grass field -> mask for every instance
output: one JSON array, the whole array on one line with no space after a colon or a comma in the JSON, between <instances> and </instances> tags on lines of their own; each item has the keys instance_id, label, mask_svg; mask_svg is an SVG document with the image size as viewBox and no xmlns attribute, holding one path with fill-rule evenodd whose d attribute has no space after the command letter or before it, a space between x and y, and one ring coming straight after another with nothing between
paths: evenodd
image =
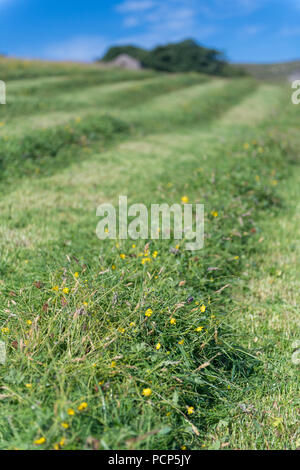
<instances>
[{"instance_id":1,"label":"grass field","mask_svg":"<svg viewBox=\"0 0 300 470\"><path fill-rule=\"evenodd\" d=\"M300 446L299 417L299 369L292 361L293 343L299 339L299 177L299 107L291 105L290 91L285 85L256 81L250 78L221 79L193 74L171 75L123 71L84 66L0 61L0 78L7 81L7 106L0 106L0 248L0 340L6 344L7 360L1 367L0 449L295 449ZM130 203L180 203L184 195L192 202L205 204L205 249L192 253L173 240L138 241L98 240L95 233L98 220L95 208L104 201L117 204L119 195L127 195Z\"/></svg>"}]
</instances>

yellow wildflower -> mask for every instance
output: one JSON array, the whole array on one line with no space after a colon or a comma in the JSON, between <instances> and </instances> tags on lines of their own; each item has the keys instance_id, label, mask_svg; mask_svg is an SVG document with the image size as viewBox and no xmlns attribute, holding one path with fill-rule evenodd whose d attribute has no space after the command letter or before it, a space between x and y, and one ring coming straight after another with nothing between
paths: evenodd
<instances>
[{"instance_id":1,"label":"yellow wildflower","mask_svg":"<svg viewBox=\"0 0 300 470\"><path fill-rule=\"evenodd\" d=\"M115 368L117 364L116 365L116 361L112 361L110 366L111 368Z\"/></svg>"},{"instance_id":2,"label":"yellow wildflower","mask_svg":"<svg viewBox=\"0 0 300 470\"><path fill-rule=\"evenodd\" d=\"M60 440L59 444L61 448L62 447L65 445L66 439L64 437Z\"/></svg>"},{"instance_id":3,"label":"yellow wildflower","mask_svg":"<svg viewBox=\"0 0 300 470\"><path fill-rule=\"evenodd\" d=\"M152 394L152 390L150 388L147 388L143 389L143 393L142 391L143 396L148 397Z\"/></svg>"},{"instance_id":4,"label":"yellow wildflower","mask_svg":"<svg viewBox=\"0 0 300 470\"><path fill-rule=\"evenodd\" d=\"M116 268L115 264L114 266L113 264L111 267L112 270L115 270Z\"/></svg>"},{"instance_id":5,"label":"yellow wildflower","mask_svg":"<svg viewBox=\"0 0 300 470\"><path fill-rule=\"evenodd\" d=\"M160 350L161 348L161 344L159 343L157 343L156 348L156 350Z\"/></svg>"},{"instance_id":6,"label":"yellow wildflower","mask_svg":"<svg viewBox=\"0 0 300 470\"><path fill-rule=\"evenodd\" d=\"M9 333L10 329L7 327L3 327L1 330L2 333L5 334Z\"/></svg>"},{"instance_id":7,"label":"yellow wildflower","mask_svg":"<svg viewBox=\"0 0 300 470\"><path fill-rule=\"evenodd\" d=\"M122 253L121 255L120 253L120 258L124 260L126 257L126 255Z\"/></svg>"},{"instance_id":8,"label":"yellow wildflower","mask_svg":"<svg viewBox=\"0 0 300 470\"><path fill-rule=\"evenodd\" d=\"M176 325L176 319L175 318L171 318L170 321L171 325Z\"/></svg>"},{"instance_id":9,"label":"yellow wildflower","mask_svg":"<svg viewBox=\"0 0 300 470\"><path fill-rule=\"evenodd\" d=\"M187 204L189 202L189 198L187 196L183 196L181 199L181 201L183 204Z\"/></svg>"},{"instance_id":10,"label":"yellow wildflower","mask_svg":"<svg viewBox=\"0 0 300 470\"><path fill-rule=\"evenodd\" d=\"M158 252L156 251L154 251L152 256L154 257L152 258L156 258L158 256Z\"/></svg>"},{"instance_id":11,"label":"yellow wildflower","mask_svg":"<svg viewBox=\"0 0 300 470\"><path fill-rule=\"evenodd\" d=\"M207 306L203 305L200 307L200 310L203 314L206 310L206 307Z\"/></svg>"},{"instance_id":12,"label":"yellow wildflower","mask_svg":"<svg viewBox=\"0 0 300 470\"><path fill-rule=\"evenodd\" d=\"M181 445L181 450L187 450L187 448L184 444L182 447Z\"/></svg>"},{"instance_id":13,"label":"yellow wildflower","mask_svg":"<svg viewBox=\"0 0 300 470\"><path fill-rule=\"evenodd\" d=\"M77 272L75 272L74 275L75 278L78 278L79 277L79 273Z\"/></svg>"},{"instance_id":14,"label":"yellow wildflower","mask_svg":"<svg viewBox=\"0 0 300 470\"><path fill-rule=\"evenodd\" d=\"M32 321L31 320L27 320L26 324L27 322L27 325L31 326L29 325L32 325Z\"/></svg>"},{"instance_id":15,"label":"yellow wildflower","mask_svg":"<svg viewBox=\"0 0 300 470\"><path fill-rule=\"evenodd\" d=\"M63 291L64 294L68 294L69 292L69 288L64 288Z\"/></svg>"},{"instance_id":16,"label":"yellow wildflower","mask_svg":"<svg viewBox=\"0 0 300 470\"><path fill-rule=\"evenodd\" d=\"M216 218L217 216L218 218L218 212L217 211L213 211L212 210L211 215Z\"/></svg>"},{"instance_id":17,"label":"yellow wildflower","mask_svg":"<svg viewBox=\"0 0 300 470\"><path fill-rule=\"evenodd\" d=\"M183 339L178 342L179 345L183 345L184 344L184 340Z\"/></svg>"},{"instance_id":18,"label":"yellow wildflower","mask_svg":"<svg viewBox=\"0 0 300 470\"><path fill-rule=\"evenodd\" d=\"M75 414L75 413L74 409L70 408L67 410L67 414L70 416L76 415Z\"/></svg>"},{"instance_id":19,"label":"yellow wildflower","mask_svg":"<svg viewBox=\"0 0 300 470\"><path fill-rule=\"evenodd\" d=\"M146 310L145 315L147 317L151 317L153 313L152 308L151 310L150 308Z\"/></svg>"},{"instance_id":20,"label":"yellow wildflower","mask_svg":"<svg viewBox=\"0 0 300 470\"><path fill-rule=\"evenodd\" d=\"M31 383L27 383L26 385L25 383L25 387L29 389L33 388L32 387L32 384Z\"/></svg>"},{"instance_id":21,"label":"yellow wildflower","mask_svg":"<svg viewBox=\"0 0 300 470\"><path fill-rule=\"evenodd\" d=\"M34 444L39 445L41 445L45 443L46 441L45 437L42 437L34 441Z\"/></svg>"},{"instance_id":22,"label":"yellow wildflower","mask_svg":"<svg viewBox=\"0 0 300 470\"><path fill-rule=\"evenodd\" d=\"M64 429L68 429L69 428L69 424L65 422L62 422L61 425Z\"/></svg>"},{"instance_id":23,"label":"yellow wildflower","mask_svg":"<svg viewBox=\"0 0 300 470\"><path fill-rule=\"evenodd\" d=\"M78 410L81 411L85 410L88 406L89 405L85 402L83 402L78 406Z\"/></svg>"},{"instance_id":24,"label":"yellow wildflower","mask_svg":"<svg viewBox=\"0 0 300 470\"><path fill-rule=\"evenodd\" d=\"M53 286L52 289L54 291L58 291L59 290L59 286L55 285L57 286Z\"/></svg>"},{"instance_id":25,"label":"yellow wildflower","mask_svg":"<svg viewBox=\"0 0 300 470\"><path fill-rule=\"evenodd\" d=\"M187 408L187 411L189 415L193 414L195 410L194 411L194 407L190 406Z\"/></svg>"},{"instance_id":26,"label":"yellow wildflower","mask_svg":"<svg viewBox=\"0 0 300 470\"><path fill-rule=\"evenodd\" d=\"M200 326L196 328L195 331L197 332L201 332L202 331L204 327L202 326Z\"/></svg>"}]
</instances>

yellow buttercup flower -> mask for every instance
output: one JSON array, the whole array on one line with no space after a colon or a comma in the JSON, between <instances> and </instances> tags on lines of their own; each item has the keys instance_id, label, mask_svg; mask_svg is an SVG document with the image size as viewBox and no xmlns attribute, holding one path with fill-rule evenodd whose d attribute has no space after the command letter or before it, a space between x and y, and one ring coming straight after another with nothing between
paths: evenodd
<instances>
[{"instance_id":1,"label":"yellow buttercup flower","mask_svg":"<svg viewBox=\"0 0 300 470\"><path fill-rule=\"evenodd\" d=\"M147 388L143 389L143 393L142 391L143 396L148 397L152 394L152 390L150 388Z\"/></svg>"},{"instance_id":2,"label":"yellow buttercup flower","mask_svg":"<svg viewBox=\"0 0 300 470\"><path fill-rule=\"evenodd\" d=\"M66 439L64 437L60 440L59 444L61 448L62 447L65 445Z\"/></svg>"},{"instance_id":3,"label":"yellow buttercup flower","mask_svg":"<svg viewBox=\"0 0 300 470\"><path fill-rule=\"evenodd\" d=\"M112 361L110 366L111 368L115 368L117 364L116 365L116 361Z\"/></svg>"},{"instance_id":4,"label":"yellow buttercup flower","mask_svg":"<svg viewBox=\"0 0 300 470\"><path fill-rule=\"evenodd\" d=\"M29 389L33 388L32 387L32 384L31 383L27 383L26 385L25 383L25 387Z\"/></svg>"},{"instance_id":5,"label":"yellow buttercup flower","mask_svg":"<svg viewBox=\"0 0 300 470\"><path fill-rule=\"evenodd\" d=\"M78 406L78 410L81 411L85 410L88 406L89 405L85 402L83 402Z\"/></svg>"},{"instance_id":6,"label":"yellow buttercup flower","mask_svg":"<svg viewBox=\"0 0 300 470\"><path fill-rule=\"evenodd\" d=\"M27 322L26 322L28 326L32 325L32 321L31 320L27 320Z\"/></svg>"},{"instance_id":7,"label":"yellow buttercup flower","mask_svg":"<svg viewBox=\"0 0 300 470\"><path fill-rule=\"evenodd\" d=\"M124 260L126 257L126 255L122 253L121 255L120 253L120 258Z\"/></svg>"},{"instance_id":8,"label":"yellow buttercup flower","mask_svg":"<svg viewBox=\"0 0 300 470\"><path fill-rule=\"evenodd\" d=\"M114 266L113 264L111 267L112 270L115 270L116 268L115 264Z\"/></svg>"},{"instance_id":9,"label":"yellow buttercup flower","mask_svg":"<svg viewBox=\"0 0 300 470\"><path fill-rule=\"evenodd\" d=\"M161 348L161 344L159 343L157 343L156 348L156 350L160 350Z\"/></svg>"},{"instance_id":10,"label":"yellow buttercup flower","mask_svg":"<svg viewBox=\"0 0 300 470\"><path fill-rule=\"evenodd\" d=\"M69 428L69 424L65 422L62 422L61 425L64 429L68 429Z\"/></svg>"},{"instance_id":11,"label":"yellow buttercup flower","mask_svg":"<svg viewBox=\"0 0 300 470\"><path fill-rule=\"evenodd\" d=\"M57 286L53 286L52 289L54 291L58 291L59 290L59 286L55 285Z\"/></svg>"},{"instance_id":12,"label":"yellow buttercup flower","mask_svg":"<svg viewBox=\"0 0 300 470\"><path fill-rule=\"evenodd\" d=\"M77 272L75 272L74 275L75 278L78 278L79 277L79 273Z\"/></svg>"},{"instance_id":13,"label":"yellow buttercup flower","mask_svg":"<svg viewBox=\"0 0 300 470\"><path fill-rule=\"evenodd\" d=\"M70 416L76 415L75 414L75 413L74 409L70 408L67 410L67 414Z\"/></svg>"},{"instance_id":14,"label":"yellow buttercup flower","mask_svg":"<svg viewBox=\"0 0 300 470\"><path fill-rule=\"evenodd\" d=\"M9 333L10 329L7 327L3 327L1 330L2 333L5 334Z\"/></svg>"},{"instance_id":15,"label":"yellow buttercup flower","mask_svg":"<svg viewBox=\"0 0 300 470\"><path fill-rule=\"evenodd\" d=\"M34 444L39 445L41 445L45 443L46 441L45 437L42 437L34 441Z\"/></svg>"},{"instance_id":16,"label":"yellow buttercup flower","mask_svg":"<svg viewBox=\"0 0 300 470\"><path fill-rule=\"evenodd\" d=\"M187 196L183 196L181 199L181 201L183 204L187 204L189 202L189 198Z\"/></svg>"},{"instance_id":17,"label":"yellow buttercup flower","mask_svg":"<svg viewBox=\"0 0 300 470\"><path fill-rule=\"evenodd\" d=\"M187 408L187 411L189 415L193 414L195 410L194 411L194 407L190 406Z\"/></svg>"},{"instance_id":18,"label":"yellow buttercup flower","mask_svg":"<svg viewBox=\"0 0 300 470\"><path fill-rule=\"evenodd\" d=\"M69 288L64 288L63 291L64 294L68 294L69 292Z\"/></svg>"},{"instance_id":19,"label":"yellow buttercup flower","mask_svg":"<svg viewBox=\"0 0 300 470\"><path fill-rule=\"evenodd\" d=\"M216 218L217 216L218 218L218 212L217 211L213 211L212 210L211 215Z\"/></svg>"},{"instance_id":20,"label":"yellow buttercup flower","mask_svg":"<svg viewBox=\"0 0 300 470\"><path fill-rule=\"evenodd\" d=\"M201 332L202 331L204 327L202 326L200 326L196 328L195 331L197 332Z\"/></svg>"},{"instance_id":21,"label":"yellow buttercup flower","mask_svg":"<svg viewBox=\"0 0 300 470\"><path fill-rule=\"evenodd\" d=\"M203 305L200 307L200 310L203 314L206 310L206 307L207 306Z\"/></svg>"},{"instance_id":22,"label":"yellow buttercup flower","mask_svg":"<svg viewBox=\"0 0 300 470\"><path fill-rule=\"evenodd\" d=\"M145 315L147 317L151 317L153 313L152 308L151 310L150 308L146 310Z\"/></svg>"},{"instance_id":23,"label":"yellow buttercup flower","mask_svg":"<svg viewBox=\"0 0 300 470\"><path fill-rule=\"evenodd\" d=\"M179 345L183 345L184 344L184 340L183 339L178 342Z\"/></svg>"},{"instance_id":24,"label":"yellow buttercup flower","mask_svg":"<svg viewBox=\"0 0 300 470\"><path fill-rule=\"evenodd\" d=\"M176 319L175 318L171 318L170 321L171 325L176 325Z\"/></svg>"}]
</instances>

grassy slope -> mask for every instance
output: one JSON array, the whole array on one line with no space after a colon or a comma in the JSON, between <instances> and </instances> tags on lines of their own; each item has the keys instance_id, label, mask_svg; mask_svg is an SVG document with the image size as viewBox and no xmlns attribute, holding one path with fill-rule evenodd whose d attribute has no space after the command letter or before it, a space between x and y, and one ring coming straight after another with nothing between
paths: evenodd
<instances>
[{"instance_id":1,"label":"grassy slope","mask_svg":"<svg viewBox=\"0 0 300 470\"><path fill-rule=\"evenodd\" d=\"M293 61L289 62L270 64L246 64L238 65L239 69L241 67L245 69L250 75L260 80L266 80L285 81L294 76L300 75L300 61Z\"/></svg>"},{"instance_id":2,"label":"grassy slope","mask_svg":"<svg viewBox=\"0 0 300 470\"><path fill-rule=\"evenodd\" d=\"M1 144L3 159L1 211L1 326L8 351L8 365L1 367L2 383L0 429L1 448L35 448L34 439L45 436L44 448L53 448L65 436L65 448L78 449L93 446L103 448L200 448L203 444L219 446L227 440L214 425L221 419L223 410L237 403L231 389L238 390L254 366L240 347L234 347L237 317L231 290L218 291L244 271L245 259L259 243L254 229L262 211L280 211L274 182L288 177L289 172L285 157L293 152L281 138L281 130L266 122L287 102L285 92L276 86L264 85L257 87L248 80L226 81L216 80L186 88L188 77L178 78L177 92L166 77L164 97L149 99L148 76L134 106L126 112L118 102L132 102L131 86L117 85L110 113L124 122L124 129L107 125L108 118L97 117L97 111L85 119L79 92L74 90L74 110L67 118L83 117L82 121L61 128L56 126L65 112L57 99L57 110L52 102L46 130L31 130L27 116L18 120L17 137L10 117L3 127ZM206 202L206 248L197 255L184 251L181 244L176 255L169 250L176 242L150 243L151 263L142 264L145 244L128 242L99 242L94 235L97 222L94 209L103 201L117 201L118 194L127 194L131 202L177 202L186 193L192 201ZM45 77L35 81L36 93L45 93ZM20 158L28 131L31 136L27 144L27 159ZM242 446L265 446L250 437ZM144 387L153 389L149 400L141 395ZM84 412L76 409L83 401L89 405ZM150 306L154 314L146 320L145 311ZM209 367L196 370L215 356ZM194 406L194 414L187 414L187 406ZM90 88L90 97L102 90ZM205 326L200 334L195 332L196 326ZM67 414L68 407L75 410L74 417ZM190 295L195 298L191 305L185 301ZM217 219L211 215L211 210L219 210ZM201 304L207 305L205 313L198 310ZM41 120L33 111L29 119ZM176 325L171 325L170 317L176 318ZM255 207L255 214L245 215ZM163 346L156 351L157 342ZM212 266L219 270L210 272Z\"/></svg>"},{"instance_id":3,"label":"grassy slope","mask_svg":"<svg viewBox=\"0 0 300 470\"><path fill-rule=\"evenodd\" d=\"M260 367L256 368L255 373L242 383L241 387L232 390L230 399L222 409L218 409L216 413L221 418L211 430L206 443L211 448L227 447L245 449L294 449L300 447L299 428L299 367L291 361L295 349L294 344L299 341L300 333L299 310L300 248L299 239L300 177L298 171L289 181L289 185L283 185L278 192L285 205L285 213L270 214L266 219L259 222L260 240L259 250L245 264L245 269L234 291L235 308L232 314L232 323L239 333L238 341L258 357Z\"/></svg>"}]
</instances>

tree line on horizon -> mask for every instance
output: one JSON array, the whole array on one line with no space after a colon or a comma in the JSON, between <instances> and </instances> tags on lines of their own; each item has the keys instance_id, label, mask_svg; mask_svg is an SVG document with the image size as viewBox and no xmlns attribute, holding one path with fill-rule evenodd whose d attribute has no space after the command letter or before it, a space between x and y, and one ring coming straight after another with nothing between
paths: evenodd
<instances>
[{"instance_id":1,"label":"tree line on horizon","mask_svg":"<svg viewBox=\"0 0 300 470\"><path fill-rule=\"evenodd\" d=\"M177 43L174 43L158 46L150 50L145 49L131 45L119 46L110 47L103 57L97 61L111 62L122 54L126 54L136 59L141 63L142 67L159 71L172 73L193 71L213 75L229 76L240 75L245 75L246 73L244 69L229 64L222 52L199 45L194 39L188 39Z\"/></svg>"}]
</instances>

